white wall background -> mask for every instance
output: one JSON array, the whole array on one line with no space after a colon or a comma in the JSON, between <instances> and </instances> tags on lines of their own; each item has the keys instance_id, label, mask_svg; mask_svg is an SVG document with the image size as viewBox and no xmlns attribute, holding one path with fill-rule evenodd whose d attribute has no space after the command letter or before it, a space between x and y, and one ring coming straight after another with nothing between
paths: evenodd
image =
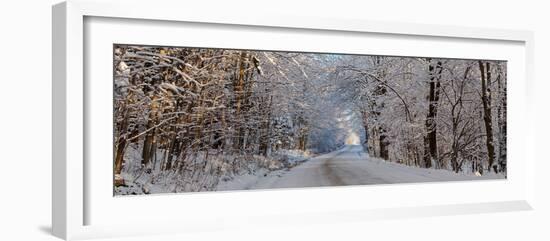
<instances>
[{"instance_id":1,"label":"white wall background","mask_svg":"<svg viewBox=\"0 0 550 241\"><path fill-rule=\"evenodd\" d=\"M536 109L538 163L537 188L537 198L534 211L526 212L455 216L326 225L304 225L266 233L274 230L224 230L214 233L198 233L180 236L127 238L115 240L181 240L185 238L192 240L292 240L296 239L313 240L407 240L411 239L434 240L549 240L548 223L550 216L550 200L548 180L542 170L550 170L549 159L544 152L548 147L550 102L548 98L550 57L550 9L544 1L526 0L519 1L477 0L455 0L451 1L431 0L321 1L276 0L268 1L215 1L203 0L205 8L212 7L227 9L237 14L241 11L276 11L293 15L338 17L420 23L535 30L535 58L536 104L530 108ZM0 240L57 240L49 234L51 213L51 69L51 5L59 1L50 0L5 0L0 8L0 179ZM186 11L199 11L195 9L183 9L182 14Z\"/></svg>"}]
</instances>

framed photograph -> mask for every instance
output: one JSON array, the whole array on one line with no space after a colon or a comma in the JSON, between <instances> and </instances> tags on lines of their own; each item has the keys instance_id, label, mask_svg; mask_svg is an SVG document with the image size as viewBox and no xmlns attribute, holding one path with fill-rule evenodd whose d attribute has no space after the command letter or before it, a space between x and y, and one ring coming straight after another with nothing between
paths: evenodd
<instances>
[{"instance_id":1,"label":"framed photograph","mask_svg":"<svg viewBox=\"0 0 550 241\"><path fill-rule=\"evenodd\" d=\"M176 1L133 1L131 8L125 7L125 1L93 1L75 0L54 5L53 13L53 234L64 239L73 239L201 231L234 227L310 222L315 223L521 210L531 210L534 190L533 133L524 129L530 124L529 95L531 85L533 40L532 32L416 24L258 14L181 13L178 9L199 7L199 3L180 3Z\"/></svg>"}]
</instances>

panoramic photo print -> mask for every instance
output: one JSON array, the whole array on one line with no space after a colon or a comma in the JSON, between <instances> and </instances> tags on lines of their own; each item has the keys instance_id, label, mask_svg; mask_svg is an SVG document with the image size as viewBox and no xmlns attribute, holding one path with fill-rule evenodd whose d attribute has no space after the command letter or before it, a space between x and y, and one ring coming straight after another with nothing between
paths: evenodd
<instances>
[{"instance_id":1,"label":"panoramic photo print","mask_svg":"<svg viewBox=\"0 0 550 241\"><path fill-rule=\"evenodd\" d=\"M264 189L483 180L492 179L506 179L507 62L499 60L463 59L272 51L114 44L113 49L113 179L115 196L130 195Z\"/></svg>"}]
</instances>

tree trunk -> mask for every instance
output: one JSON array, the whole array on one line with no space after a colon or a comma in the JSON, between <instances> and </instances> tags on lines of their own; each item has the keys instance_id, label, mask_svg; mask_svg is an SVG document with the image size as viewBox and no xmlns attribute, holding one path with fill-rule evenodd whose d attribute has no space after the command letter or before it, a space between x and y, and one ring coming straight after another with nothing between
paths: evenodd
<instances>
[{"instance_id":1,"label":"tree trunk","mask_svg":"<svg viewBox=\"0 0 550 241\"><path fill-rule=\"evenodd\" d=\"M478 61L481 75L482 100L483 104L484 121L486 133L486 142L488 157L488 171L490 172L493 167L495 172L498 172L496 166L493 166L495 158L495 153L492 122L491 107L491 76L490 63L483 63L483 61Z\"/></svg>"},{"instance_id":2,"label":"tree trunk","mask_svg":"<svg viewBox=\"0 0 550 241\"><path fill-rule=\"evenodd\" d=\"M156 128L153 129L147 133L144 141L142 153L142 167L144 167L148 165L152 157L155 150L155 144L154 146L155 140ZM158 116L157 115L158 104L156 103L157 101L157 97L153 97L152 99L151 106L150 104L151 108L145 130L146 129L147 130L154 127L156 124Z\"/></svg>"},{"instance_id":3,"label":"tree trunk","mask_svg":"<svg viewBox=\"0 0 550 241\"><path fill-rule=\"evenodd\" d=\"M151 130L151 131L147 133L144 141L142 153L142 166L145 167L149 162L152 156L152 150L155 133L155 130ZM148 129L154 126L155 124L153 120L148 120L146 127L146 129Z\"/></svg>"},{"instance_id":4,"label":"tree trunk","mask_svg":"<svg viewBox=\"0 0 550 241\"><path fill-rule=\"evenodd\" d=\"M233 139L233 147L237 152L241 152L241 147L243 143L244 133L244 129L241 122L244 121L242 111L244 95L245 90L246 74L247 64L246 66L247 53L242 50L238 63L239 68L237 73L234 85L235 99L235 121L236 119L235 125L235 129L236 133Z\"/></svg>"},{"instance_id":5,"label":"tree trunk","mask_svg":"<svg viewBox=\"0 0 550 241\"><path fill-rule=\"evenodd\" d=\"M369 146L368 143L370 137L369 132L368 120L368 116L366 111L362 110L361 112L362 120L364 131L365 137L364 141L362 145L366 148L367 148L367 152L370 152L368 146Z\"/></svg>"},{"instance_id":6,"label":"tree trunk","mask_svg":"<svg viewBox=\"0 0 550 241\"><path fill-rule=\"evenodd\" d=\"M440 94L441 82L440 82L442 70L442 62L438 61L436 66L433 66L430 62L429 69L429 76L430 76L428 97L429 107L425 123L427 134L424 141L425 150L424 153L424 166L428 168L432 167L432 160L437 160L438 156L437 149L437 127L436 123L438 103Z\"/></svg>"},{"instance_id":7,"label":"tree trunk","mask_svg":"<svg viewBox=\"0 0 550 241\"><path fill-rule=\"evenodd\" d=\"M498 77L498 85L500 101L498 111L498 123L500 132L499 139L499 154L498 163L500 171L506 172L506 166L507 152L506 147L507 125L507 105L506 101L507 101L506 75L504 72L504 77L502 77L501 68Z\"/></svg>"},{"instance_id":8,"label":"tree trunk","mask_svg":"<svg viewBox=\"0 0 550 241\"><path fill-rule=\"evenodd\" d=\"M263 131L265 131L265 136L261 137L259 141L259 145L260 153L265 156L267 157L269 154L269 149L271 145L270 140L271 142L271 110L272 106L273 96L269 96L269 102L266 109L265 107L266 113L267 111L266 118L263 122Z\"/></svg>"},{"instance_id":9,"label":"tree trunk","mask_svg":"<svg viewBox=\"0 0 550 241\"><path fill-rule=\"evenodd\" d=\"M179 142L178 135L179 134L175 133L170 144L168 151L165 164L163 169L166 170L170 170L172 167L172 161L174 156L179 156Z\"/></svg>"},{"instance_id":10,"label":"tree trunk","mask_svg":"<svg viewBox=\"0 0 550 241\"><path fill-rule=\"evenodd\" d=\"M127 144L128 118L128 112L127 108L124 112L124 116L122 121L119 127L119 131L118 133L119 137L115 146L115 159L114 174L116 175L121 173L124 162L124 155Z\"/></svg>"},{"instance_id":11,"label":"tree trunk","mask_svg":"<svg viewBox=\"0 0 550 241\"><path fill-rule=\"evenodd\" d=\"M389 143L387 139L387 136L386 131L384 128L380 127L379 130L379 140L380 158L381 158L385 160L389 160L389 151L388 149Z\"/></svg>"}]
</instances>

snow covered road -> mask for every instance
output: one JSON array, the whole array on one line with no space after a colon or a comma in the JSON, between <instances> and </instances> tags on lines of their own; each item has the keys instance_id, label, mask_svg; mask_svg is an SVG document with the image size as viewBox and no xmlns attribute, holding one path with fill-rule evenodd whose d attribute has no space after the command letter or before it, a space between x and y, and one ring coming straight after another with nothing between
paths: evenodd
<instances>
[{"instance_id":1,"label":"snow covered road","mask_svg":"<svg viewBox=\"0 0 550 241\"><path fill-rule=\"evenodd\" d=\"M426 169L414 167L388 162L372 157L365 153L362 146L358 145L346 145L342 149L313 158L289 170L281 170L268 173L264 175L243 177L219 185L217 190L259 189L309 187L353 185L428 182L469 180L492 179L505 178L501 175L485 175L480 177L472 175L460 174L445 170Z\"/></svg>"}]
</instances>

